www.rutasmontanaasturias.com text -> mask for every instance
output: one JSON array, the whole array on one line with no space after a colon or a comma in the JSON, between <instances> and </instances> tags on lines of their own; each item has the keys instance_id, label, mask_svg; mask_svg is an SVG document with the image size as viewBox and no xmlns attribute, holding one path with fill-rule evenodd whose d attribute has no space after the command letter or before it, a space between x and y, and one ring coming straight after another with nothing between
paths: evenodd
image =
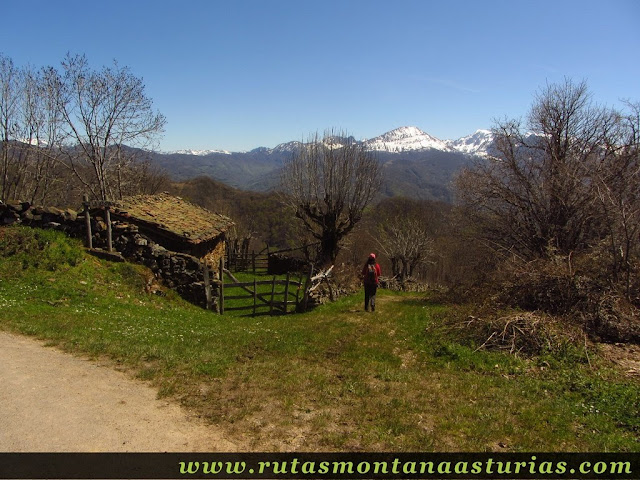
<instances>
[{"instance_id":1,"label":"www.rutasmontanaasturias.com text","mask_svg":"<svg viewBox=\"0 0 640 480\"><path fill-rule=\"evenodd\" d=\"M573 465L566 461L539 461L536 456L531 456L529 461L513 461L495 460L491 458L481 461L403 461L397 458L390 461L303 461L296 458L285 461L258 461L251 465L244 461L179 462L179 473L186 476L198 474L213 475L223 474L241 476L248 479L252 474L258 478L266 474L278 476L299 475L337 475L352 474L357 475L380 474L407 475L429 474L438 475L454 475L467 474L480 476L487 475L562 475L566 474L587 475L631 475L631 462L619 461L583 461Z\"/></svg>"}]
</instances>

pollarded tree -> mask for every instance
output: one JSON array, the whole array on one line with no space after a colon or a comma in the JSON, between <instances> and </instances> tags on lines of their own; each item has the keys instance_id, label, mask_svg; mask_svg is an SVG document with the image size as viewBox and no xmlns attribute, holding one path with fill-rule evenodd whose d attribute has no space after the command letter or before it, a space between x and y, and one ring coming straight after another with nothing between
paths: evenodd
<instances>
[{"instance_id":1,"label":"pollarded tree","mask_svg":"<svg viewBox=\"0 0 640 480\"><path fill-rule=\"evenodd\" d=\"M120 67L116 62L110 67L105 67L100 71L91 71L85 56L67 56L63 63L64 75L58 80L63 92L59 106L68 129L70 153L67 164L85 187L90 189L95 199L105 201L118 197L120 189L118 173L124 171L132 161L126 146L144 149L152 145L156 138L163 130L166 120L161 114L153 110L152 100L145 95L143 80L133 75L127 67Z\"/></svg>"},{"instance_id":2,"label":"pollarded tree","mask_svg":"<svg viewBox=\"0 0 640 480\"><path fill-rule=\"evenodd\" d=\"M281 188L288 203L293 207L296 217L300 219L306 228L319 243L317 263L321 266L326 266L335 261L340 250L341 242L361 219L364 209L372 200L380 188L382 169L377 159L358 142L343 132L327 131L322 139L317 133L311 136L308 142L300 147L284 165L281 180Z\"/></svg>"}]
</instances>

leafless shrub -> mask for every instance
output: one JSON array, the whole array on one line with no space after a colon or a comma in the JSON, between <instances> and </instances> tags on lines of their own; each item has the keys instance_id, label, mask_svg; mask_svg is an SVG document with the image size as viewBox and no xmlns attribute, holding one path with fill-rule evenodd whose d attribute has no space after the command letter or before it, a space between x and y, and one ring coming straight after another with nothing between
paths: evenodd
<instances>
[{"instance_id":1,"label":"leafless shrub","mask_svg":"<svg viewBox=\"0 0 640 480\"><path fill-rule=\"evenodd\" d=\"M568 325L564 319L539 312L505 311L498 312L494 309L483 311L481 316L468 315L464 318L458 318L450 321L440 327L476 346L476 351L481 350L506 352L513 355L529 356L538 355L542 353L556 353L565 351L569 345L577 345L584 344L586 338L581 328L574 324Z\"/></svg>"},{"instance_id":2,"label":"leafless shrub","mask_svg":"<svg viewBox=\"0 0 640 480\"><path fill-rule=\"evenodd\" d=\"M624 296L606 293L600 296L591 311L579 312L586 329L601 340L614 343L633 343L640 344L640 314L637 308L629 303Z\"/></svg>"},{"instance_id":3,"label":"leafless shrub","mask_svg":"<svg viewBox=\"0 0 640 480\"><path fill-rule=\"evenodd\" d=\"M393 277L380 277L380 287L395 291L414 292L427 292L433 289L426 283L418 280L412 277L399 278L395 276Z\"/></svg>"},{"instance_id":4,"label":"leafless shrub","mask_svg":"<svg viewBox=\"0 0 640 480\"><path fill-rule=\"evenodd\" d=\"M596 250L576 256L555 254L543 259L525 262L520 259L512 259L503 263L494 278L496 289L490 299L496 304L564 317L566 321L581 325L585 332L593 337L604 341L619 342L640 342L640 315L636 306L627 298L625 285L613 282L605 275L609 258L606 252Z\"/></svg>"},{"instance_id":5,"label":"leafless shrub","mask_svg":"<svg viewBox=\"0 0 640 480\"><path fill-rule=\"evenodd\" d=\"M567 330L563 321L562 328L557 319L534 312L521 312L503 316L483 322L477 319L473 321L484 323L482 327L488 335L478 349L500 350L507 351L512 354L522 354L531 355L546 352L555 352L564 348L567 343L574 344L580 341L583 337L578 329Z\"/></svg>"}]
</instances>

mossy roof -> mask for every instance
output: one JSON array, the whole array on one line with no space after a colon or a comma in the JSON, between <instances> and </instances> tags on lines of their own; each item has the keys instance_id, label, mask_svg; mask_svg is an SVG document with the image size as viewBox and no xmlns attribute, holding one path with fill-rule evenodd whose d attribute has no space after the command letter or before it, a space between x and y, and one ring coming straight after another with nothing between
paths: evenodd
<instances>
[{"instance_id":1,"label":"mossy roof","mask_svg":"<svg viewBox=\"0 0 640 480\"><path fill-rule=\"evenodd\" d=\"M141 195L129 197L113 203L112 211L115 215L138 224L147 228L155 229L164 234L168 234L194 244L209 241L219 236L234 225L231 219L223 215L217 214L189 202L179 197L173 196L166 193L154 195Z\"/></svg>"}]
</instances>

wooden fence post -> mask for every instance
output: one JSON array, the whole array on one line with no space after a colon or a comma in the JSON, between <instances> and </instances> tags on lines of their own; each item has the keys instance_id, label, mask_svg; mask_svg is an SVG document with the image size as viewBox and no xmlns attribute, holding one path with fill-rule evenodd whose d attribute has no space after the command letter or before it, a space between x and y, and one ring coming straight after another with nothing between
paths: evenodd
<instances>
[{"instance_id":1,"label":"wooden fence post","mask_svg":"<svg viewBox=\"0 0 640 480\"><path fill-rule=\"evenodd\" d=\"M270 305L270 310L269 312L270 316L273 312L274 306L274 300L276 281L276 277L274 274L272 282L271 296Z\"/></svg>"},{"instance_id":2,"label":"wooden fence post","mask_svg":"<svg viewBox=\"0 0 640 480\"><path fill-rule=\"evenodd\" d=\"M299 311L300 303L299 295L303 284L302 283L303 278L301 274L298 283L298 288L296 289L295 306L295 312Z\"/></svg>"},{"instance_id":3,"label":"wooden fence post","mask_svg":"<svg viewBox=\"0 0 640 480\"><path fill-rule=\"evenodd\" d=\"M255 278L254 279L253 303L253 316L257 315L256 314L257 295L257 282Z\"/></svg>"},{"instance_id":4,"label":"wooden fence post","mask_svg":"<svg viewBox=\"0 0 640 480\"><path fill-rule=\"evenodd\" d=\"M284 313L287 314L288 306L289 286L290 278L290 274L291 273L287 272L285 289L284 294Z\"/></svg>"},{"instance_id":5,"label":"wooden fence post","mask_svg":"<svg viewBox=\"0 0 640 480\"><path fill-rule=\"evenodd\" d=\"M219 301L220 315L224 314L224 261L222 258L220 259L219 270L220 290L219 297Z\"/></svg>"},{"instance_id":6,"label":"wooden fence post","mask_svg":"<svg viewBox=\"0 0 640 480\"><path fill-rule=\"evenodd\" d=\"M311 265L309 269L309 272L305 280L304 290L302 304L302 312L306 312L308 307L309 291L311 287L311 279L313 275L313 265Z\"/></svg>"},{"instance_id":7,"label":"wooden fence post","mask_svg":"<svg viewBox=\"0 0 640 480\"><path fill-rule=\"evenodd\" d=\"M113 251L112 236L112 228L109 203L105 204L105 218L107 229L107 251L110 253L114 252Z\"/></svg>"},{"instance_id":8,"label":"wooden fence post","mask_svg":"<svg viewBox=\"0 0 640 480\"><path fill-rule=\"evenodd\" d=\"M212 295L210 277L210 273L209 268L205 260L202 264L203 272L203 276L205 292L206 306L206 310L211 310L212 304Z\"/></svg>"},{"instance_id":9,"label":"wooden fence post","mask_svg":"<svg viewBox=\"0 0 640 480\"><path fill-rule=\"evenodd\" d=\"M83 196L84 213L85 217L86 231L86 246L89 250L93 248L92 242L91 221L89 209L89 199L87 194L85 193Z\"/></svg>"}]
</instances>

